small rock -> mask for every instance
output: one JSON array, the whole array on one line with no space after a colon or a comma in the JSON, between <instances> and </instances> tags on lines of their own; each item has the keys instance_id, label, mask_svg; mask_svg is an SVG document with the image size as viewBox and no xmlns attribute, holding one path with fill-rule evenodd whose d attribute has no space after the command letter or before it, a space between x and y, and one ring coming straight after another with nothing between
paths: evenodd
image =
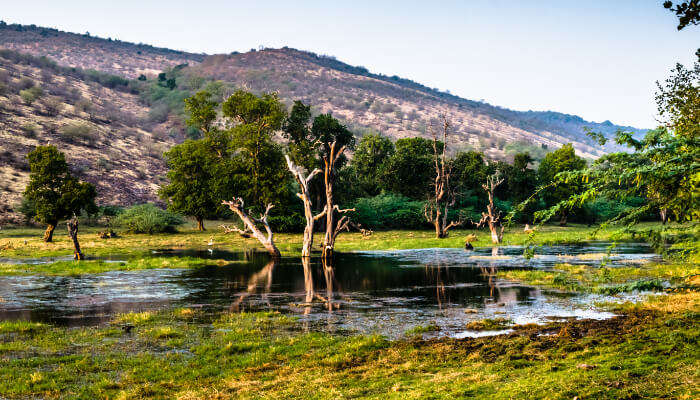
<instances>
[{"instance_id":1,"label":"small rock","mask_svg":"<svg viewBox=\"0 0 700 400\"><path fill-rule=\"evenodd\" d=\"M469 314L472 313L478 313L478 310L473 308L468 308L464 310L464 312Z\"/></svg>"},{"instance_id":2,"label":"small rock","mask_svg":"<svg viewBox=\"0 0 700 400\"><path fill-rule=\"evenodd\" d=\"M592 365L583 363L577 365L577 368L587 370L594 369L598 367L597 365Z\"/></svg>"}]
</instances>

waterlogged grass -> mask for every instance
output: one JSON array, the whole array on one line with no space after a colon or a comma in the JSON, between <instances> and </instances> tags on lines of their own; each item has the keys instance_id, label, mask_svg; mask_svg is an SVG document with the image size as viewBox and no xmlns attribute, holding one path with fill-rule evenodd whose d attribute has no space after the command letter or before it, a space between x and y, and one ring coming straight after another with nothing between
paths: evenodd
<instances>
[{"instance_id":1,"label":"waterlogged grass","mask_svg":"<svg viewBox=\"0 0 700 400\"><path fill-rule=\"evenodd\" d=\"M0 325L0 397L81 398L173 398L196 399L312 398L321 399L352 398L402 399L470 397L496 399L527 398L697 398L700 348L698 324L699 298L697 291L655 297L649 304L615 305L626 315L606 321L579 321L520 329L510 335L478 339L421 341L414 338L392 342L377 336L342 336L304 331L299 323L281 314L269 313L207 315L193 309L119 315L107 326L77 328L47 326L34 330L11 329L6 321ZM128 334L122 327L126 323L135 325Z\"/></svg>"},{"instance_id":2,"label":"waterlogged grass","mask_svg":"<svg viewBox=\"0 0 700 400\"><path fill-rule=\"evenodd\" d=\"M208 231L200 232L185 228L178 233L149 235L143 234L123 234L118 238L104 239L97 238L97 231L103 228L89 227L82 228L79 234L81 246L88 256L102 257L117 254L126 256L139 254L150 249L206 247L210 240L214 243L214 247L239 250L263 248L255 239L245 239L235 235L224 235L216 226L218 222L208 221ZM375 232L369 239L356 232L342 233L336 244L336 251L383 250L391 250L425 248L463 248L467 236L474 233L477 237L476 246L491 246L489 233L484 230L453 230L448 238L436 239L433 231L387 231ZM35 228L17 229L7 228L0 230L0 257L29 257L66 256L72 254L72 244L66 233L59 227L55 234L53 243L44 243L41 239L43 230ZM595 229L581 225L572 225L568 227L548 226L541 227L533 238L533 244L577 243L592 239L607 240L614 234L615 229L602 229L595 237L591 236ZM300 254L302 242L302 234L275 234L275 240L283 255L296 256ZM528 243L528 236L519 226L506 230L502 245L516 245ZM322 235L317 232L315 242L317 246L321 243ZM659 224L648 224L647 228L659 227Z\"/></svg>"},{"instance_id":3,"label":"waterlogged grass","mask_svg":"<svg viewBox=\"0 0 700 400\"><path fill-rule=\"evenodd\" d=\"M200 232L187 228L178 233L150 235L140 234L124 234L118 238L104 239L97 238L97 231L102 228L88 227L82 228L79 237L83 251L88 257L86 261L61 261L48 264L18 264L0 263L0 275L33 274L64 275L75 275L83 273L96 273L114 270L128 270L162 268L190 268L208 265L225 265L225 260L206 260L190 257L160 257L149 253L155 249L178 249L207 248L209 243L213 241L213 248L234 251L262 250L256 239L246 239L233 235L226 235L217 230L216 222L208 221L208 231ZM436 239L432 231L395 231L375 232L370 238L364 238L358 233L342 233L336 245L336 250L340 252L370 250L389 250L423 248L462 248L467 235L475 234L478 239L475 246L492 246L487 231L455 230L446 239ZM59 227L55 234L53 243L44 243L41 239L43 230L35 228L0 230L0 258L28 259L40 257L72 257L72 243ZM579 225L569 227L549 226L542 227L534 238L535 244L574 243L590 240L594 229ZM284 256L296 256L300 254L302 238L301 234L276 234L276 242ZM528 242L528 236L517 227L506 231L502 245L516 245ZM611 229L599 232L594 239L606 240L615 232ZM108 262L89 258L110 258L123 258L124 262ZM317 234L315 244L321 243L323 235Z\"/></svg>"},{"instance_id":4,"label":"waterlogged grass","mask_svg":"<svg viewBox=\"0 0 700 400\"><path fill-rule=\"evenodd\" d=\"M556 265L553 271L533 270L521 270L499 271L496 275L502 279L519 281L529 284L575 292L589 292L607 294L636 291L659 291L669 287L691 287L700 288L700 264L691 259L666 263L650 263L637 266L608 268L583 265L560 264Z\"/></svg>"},{"instance_id":5,"label":"waterlogged grass","mask_svg":"<svg viewBox=\"0 0 700 400\"><path fill-rule=\"evenodd\" d=\"M472 321L466 324L465 328L469 330L482 331L496 330L500 330L508 328L513 325L513 321L509 319L505 318L495 318L491 319L487 318L487 319Z\"/></svg>"},{"instance_id":6,"label":"waterlogged grass","mask_svg":"<svg viewBox=\"0 0 700 400\"><path fill-rule=\"evenodd\" d=\"M205 259L193 257L165 257L148 257L137 257L122 261L87 260L79 261L62 261L40 264L14 264L0 263L0 276L15 275L33 275L37 274L48 275L60 275L65 276L105 272L110 271L122 271L167 268L194 268L212 265L217 266L229 265L232 261Z\"/></svg>"}]
</instances>

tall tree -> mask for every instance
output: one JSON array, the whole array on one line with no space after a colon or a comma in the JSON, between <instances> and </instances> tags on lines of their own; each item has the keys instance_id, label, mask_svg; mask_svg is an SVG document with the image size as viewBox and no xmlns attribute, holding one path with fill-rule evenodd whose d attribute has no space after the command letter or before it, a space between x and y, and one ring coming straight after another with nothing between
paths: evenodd
<instances>
[{"instance_id":1,"label":"tall tree","mask_svg":"<svg viewBox=\"0 0 700 400\"><path fill-rule=\"evenodd\" d=\"M370 196L377 196L381 191L381 180L380 175L386 164L395 151L394 145L391 140L378 134L369 134L362 137L354 154L352 164L356 176L362 187L361 190Z\"/></svg>"},{"instance_id":2,"label":"tall tree","mask_svg":"<svg viewBox=\"0 0 700 400\"><path fill-rule=\"evenodd\" d=\"M433 184L434 194L426 204L424 212L426 220L430 223L434 225L437 238L446 238L450 228L463 224L463 220L451 221L448 222L448 213L449 209L455 202L455 189L454 184L451 180L452 170L452 165L447 159L446 153L447 151L448 137L451 125L447 118L443 116L442 127L442 146L439 146L438 135L437 131L433 129L433 164L435 176Z\"/></svg>"},{"instance_id":3,"label":"tall tree","mask_svg":"<svg viewBox=\"0 0 700 400\"><path fill-rule=\"evenodd\" d=\"M388 192L400 194L413 199L424 200L429 191L434 178L433 171L433 142L423 138L416 137L398 139L395 144L395 153L388 160L382 174L382 188ZM438 142L438 147L441 152L442 142Z\"/></svg>"},{"instance_id":4,"label":"tall tree","mask_svg":"<svg viewBox=\"0 0 700 400\"><path fill-rule=\"evenodd\" d=\"M165 154L166 162L169 168L167 175L169 183L161 188L159 192L160 196L168 202L168 209L175 212L196 218L197 224L197 229L201 231L205 229L203 223L204 219L216 216L221 203L221 198L227 198L226 194L231 191L226 182L226 175L236 173L229 168L223 168L231 164L229 160L218 157L206 139L200 140L188 140L181 144L174 146Z\"/></svg>"},{"instance_id":5,"label":"tall tree","mask_svg":"<svg viewBox=\"0 0 700 400\"><path fill-rule=\"evenodd\" d=\"M700 218L700 115L698 106L700 99L700 63L696 63L692 70L679 65L673 70L672 75L664 84L660 84L656 99L664 124L656 130L648 131L643 138L637 140L631 132L618 132L614 140L619 144L629 146L634 152L623 152L606 155L584 170L566 173L557 177L556 182L561 183L573 181L586 182L582 190L564 201L538 215L539 219L545 219L561 209L601 198L624 200L636 197L646 197L646 203L626 210L612 218L609 222L634 224L650 211L660 211L662 220L669 219L684 221ZM601 134L594 134L602 144L606 140Z\"/></svg>"},{"instance_id":6,"label":"tall tree","mask_svg":"<svg viewBox=\"0 0 700 400\"><path fill-rule=\"evenodd\" d=\"M224 116L232 126L229 132L231 139L231 146L233 154L240 157L241 175L241 183L245 188L239 196L246 198L254 209L263 210L266 206L283 197L289 189L288 185L281 183L286 183L289 178L281 146L273 141L273 134L281 128L286 116L285 108L276 94L265 93L259 96L238 89L222 104L222 111Z\"/></svg>"},{"instance_id":7,"label":"tall tree","mask_svg":"<svg viewBox=\"0 0 700 400\"><path fill-rule=\"evenodd\" d=\"M539 179L542 185L549 185L554 182L558 174L569 171L578 171L583 169L587 166L585 160L576 155L572 144L567 144L552 152L547 154L540 164L538 171ZM582 186L582 181L578 180L572 180L564 182L558 182L552 187L542 192L543 199L548 206L552 206L568 199L580 191ZM571 209L570 207L563 207L559 209L560 221L560 226L565 226Z\"/></svg>"},{"instance_id":8,"label":"tall tree","mask_svg":"<svg viewBox=\"0 0 700 400\"><path fill-rule=\"evenodd\" d=\"M37 221L48 224L43 238L45 242L51 242L56 225L59 221L80 213L82 209L90 213L97 213L97 208L95 204L96 191L93 185L85 182L81 182L71 174L64 155L54 146L39 146L27 155L31 171L28 184L25 189L24 196L28 205L32 203Z\"/></svg>"}]
</instances>

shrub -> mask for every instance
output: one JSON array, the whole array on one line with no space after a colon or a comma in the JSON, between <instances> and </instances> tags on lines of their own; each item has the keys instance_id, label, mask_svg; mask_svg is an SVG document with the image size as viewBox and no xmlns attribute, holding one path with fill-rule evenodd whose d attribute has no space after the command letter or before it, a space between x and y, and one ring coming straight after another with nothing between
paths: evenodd
<instances>
[{"instance_id":1,"label":"shrub","mask_svg":"<svg viewBox=\"0 0 700 400\"><path fill-rule=\"evenodd\" d=\"M153 204L149 203L148 204L136 205L128 208L114 218L111 222L112 227L123 229L131 233L146 233L150 234L166 232L175 232L176 226L183 224L185 220L181 216L159 208Z\"/></svg>"},{"instance_id":2,"label":"shrub","mask_svg":"<svg viewBox=\"0 0 700 400\"><path fill-rule=\"evenodd\" d=\"M37 129L36 125L30 123L26 123L20 127L25 137L30 138L35 138L37 134Z\"/></svg>"},{"instance_id":3,"label":"shrub","mask_svg":"<svg viewBox=\"0 0 700 400\"><path fill-rule=\"evenodd\" d=\"M424 202L420 201L415 201L401 195L387 194L383 194L374 197L357 199L353 207L357 210L352 216L353 221L361 224L363 227L375 229L390 229L394 228L407 229L414 229L423 228L427 226L423 213Z\"/></svg>"},{"instance_id":4,"label":"shrub","mask_svg":"<svg viewBox=\"0 0 700 400\"><path fill-rule=\"evenodd\" d=\"M43 90L37 86L36 86L26 89L20 91L20 96L26 105L30 105L39 98L43 94Z\"/></svg>"},{"instance_id":5,"label":"shrub","mask_svg":"<svg viewBox=\"0 0 700 400\"><path fill-rule=\"evenodd\" d=\"M72 143L75 142L81 142L90 144L94 143L95 139L90 126L86 124L82 123L75 123L62 126L59 130L59 134L67 141Z\"/></svg>"}]
</instances>

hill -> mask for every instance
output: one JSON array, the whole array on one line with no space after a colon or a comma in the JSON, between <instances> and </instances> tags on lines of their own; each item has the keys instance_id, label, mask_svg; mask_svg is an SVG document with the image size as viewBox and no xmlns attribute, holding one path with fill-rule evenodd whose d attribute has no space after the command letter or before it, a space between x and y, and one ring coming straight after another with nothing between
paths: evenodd
<instances>
[{"instance_id":1,"label":"hill","mask_svg":"<svg viewBox=\"0 0 700 400\"><path fill-rule=\"evenodd\" d=\"M570 141L581 155L592 158L617 148L612 145L602 148L585 135L584 127L610 135L619 129L642 131L634 128L617 126L609 122L593 123L576 116L553 112L515 111L454 96L399 77L375 74L362 67L349 65L330 57L289 48L269 49L224 55L201 55L38 27L0 23L0 55L0 219L17 217L15 207L28 176L25 154L38 144L53 143L67 153L79 176L98 185L100 204L123 204L157 200L156 192L166 173L161 152L188 136L182 100L201 88L214 88L221 98L240 87L257 92L276 91L289 104L298 98L312 105L316 113L331 112L359 135L374 131L393 138L428 135L429 125L441 114L448 114L454 125L453 150L472 148L483 151L491 158L505 158L517 151L529 151L537 157ZM33 101L27 98L33 90L37 96Z\"/></svg>"},{"instance_id":2,"label":"hill","mask_svg":"<svg viewBox=\"0 0 700 400\"><path fill-rule=\"evenodd\" d=\"M129 204L157 200L156 191L166 172L162 152L183 138L168 135L170 122L156 123L149 116L149 108L141 104L138 95L133 93L128 81L120 77L58 66L46 58L40 58L0 49L0 222L17 219L16 206L28 181L29 170L25 155L37 145L54 144L65 153L77 176L97 185L100 204Z\"/></svg>"},{"instance_id":3,"label":"hill","mask_svg":"<svg viewBox=\"0 0 700 400\"><path fill-rule=\"evenodd\" d=\"M130 43L111 38L105 39L84 34L65 32L52 28L38 27L34 25L6 24L0 20L0 48L10 49L40 57L44 56L48 57L62 65L84 69L92 69L134 79L143 74L156 74L166 68L181 64L200 62L205 56L201 54L196 54L150 46L150 45Z\"/></svg>"}]
</instances>

